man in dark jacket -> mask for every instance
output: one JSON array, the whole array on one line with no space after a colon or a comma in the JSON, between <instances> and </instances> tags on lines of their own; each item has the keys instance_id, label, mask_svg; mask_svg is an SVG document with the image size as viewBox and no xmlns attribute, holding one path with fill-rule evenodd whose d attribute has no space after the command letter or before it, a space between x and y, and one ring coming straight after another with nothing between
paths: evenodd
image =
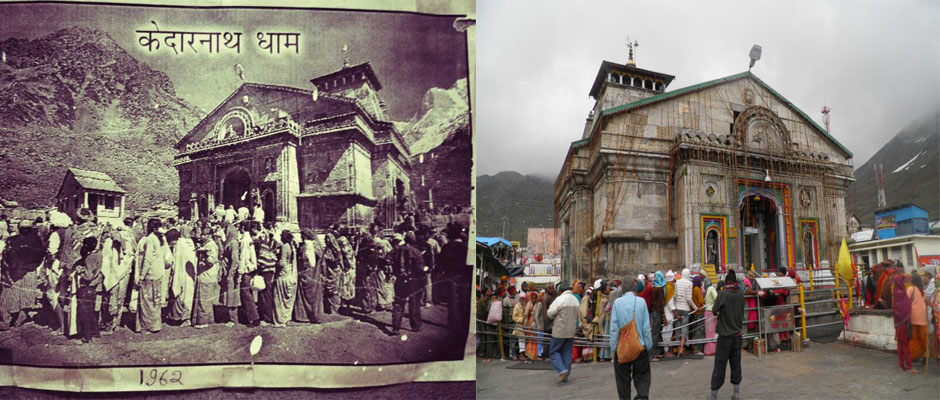
<instances>
[{"instance_id":1,"label":"man in dark jacket","mask_svg":"<svg viewBox=\"0 0 940 400\"><path fill-rule=\"evenodd\" d=\"M742 379L741 365L742 331L745 303L743 294L739 288L734 271L730 269L725 278L725 285L723 290L719 292L713 306L713 313L717 319L716 333L718 333L717 346L711 383L711 393L709 399L717 399L717 393L724 382L727 363L730 358L731 370L731 382L734 386L732 399L739 399L739 385Z\"/></svg>"},{"instance_id":2,"label":"man in dark jacket","mask_svg":"<svg viewBox=\"0 0 940 400\"><path fill-rule=\"evenodd\" d=\"M469 322L466 317L469 312L469 287L472 280L472 267L466 264L467 244L460 229L452 226L448 231L448 241L442 248L437 261L436 269L438 273L437 277L431 277L441 283L434 284L442 290L434 290L435 297L442 299L447 303L448 326L454 331L460 334L469 330Z\"/></svg>"},{"instance_id":3,"label":"man in dark jacket","mask_svg":"<svg viewBox=\"0 0 940 400\"><path fill-rule=\"evenodd\" d=\"M396 278L394 286L394 300L392 316L393 324L393 333L397 335L400 329L406 302L408 307L408 315L412 330L418 332L421 327L421 322L420 302L426 280L423 269L424 261L421 253L415 246L417 240L413 231L405 234L406 243L397 249L394 255L394 271Z\"/></svg>"}]
</instances>

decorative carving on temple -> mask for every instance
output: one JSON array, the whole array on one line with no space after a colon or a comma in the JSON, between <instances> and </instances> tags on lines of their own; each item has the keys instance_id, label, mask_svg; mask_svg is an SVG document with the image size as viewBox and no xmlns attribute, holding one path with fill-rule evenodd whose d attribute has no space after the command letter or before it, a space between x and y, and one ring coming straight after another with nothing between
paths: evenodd
<instances>
[{"instance_id":1,"label":"decorative carving on temple","mask_svg":"<svg viewBox=\"0 0 940 400\"><path fill-rule=\"evenodd\" d=\"M250 125L248 129L242 134L237 134L233 136L227 136L223 139L209 139L204 141L188 143L181 151L180 154L186 154L208 149L219 147L232 143L239 142L279 133L286 132L299 137L300 135L300 125L293 121L293 119L288 116L260 125Z\"/></svg>"},{"instance_id":2,"label":"decorative carving on temple","mask_svg":"<svg viewBox=\"0 0 940 400\"><path fill-rule=\"evenodd\" d=\"M801 203L804 208L806 208L810 207L812 200L812 195L810 191L806 189L802 189L799 194L799 198Z\"/></svg>"},{"instance_id":3,"label":"decorative carving on temple","mask_svg":"<svg viewBox=\"0 0 940 400\"><path fill-rule=\"evenodd\" d=\"M750 152L773 153L788 155L792 150L792 146L789 131L777 115L769 109L759 106L754 106L748 108L738 116L734 123L732 135L738 138L738 143L743 144Z\"/></svg>"},{"instance_id":4,"label":"decorative carving on temple","mask_svg":"<svg viewBox=\"0 0 940 400\"><path fill-rule=\"evenodd\" d=\"M250 114L246 109L240 108L234 108L227 113L221 118L219 123L215 126L216 137L219 142L233 137L246 136L252 124L252 119Z\"/></svg>"},{"instance_id":5,"label":"decorative carving on temple","mask_svg":"<svg viewBox=\"0 0 940 400\"><path fill-rule=\"evenodd\" d=\"M705 194L709 197L713 197L717 192L717 183L713 181L707 180L704 182L705 190Z\"/></svg>"},{"instance_id":6,"label":"decorative carving on temple","mask_svg":"<svg viewBox=\"0 0 940 400\"><path fill-rule=\"evenodd\" d=\"M306 125L305 133L313 133L347 127L355 126L356 122L352 113L338 117L332 117L311 121L309 121Z\"/></svg>"}]
</instances>

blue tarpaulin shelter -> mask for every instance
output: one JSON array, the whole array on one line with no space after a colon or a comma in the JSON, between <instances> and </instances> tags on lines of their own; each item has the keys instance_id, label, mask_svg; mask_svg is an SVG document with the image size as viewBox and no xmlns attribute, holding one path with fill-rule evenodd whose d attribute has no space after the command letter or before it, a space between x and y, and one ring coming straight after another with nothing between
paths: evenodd
<instances>
[{"instance_id":1,"label":"blue tarpaulin shelter","mask_svg":"<svg viewBox=\"0 0 940 400\"><path fill-rule=\"evenodd\" d=\"M514 250L510 241L500 237L478 237L476 238L477 244L476 248L477 256L477 268L480 270L478 275L484 279L483 285L489 285L494 284L498 277L504 275L512 277L524 275L524 268L520 266L514 266L512 262Z\"/></svg>"},{"instance_id":2,"label":"blue tarpaulin shelter","mask_svg":"<svg viewBox=\"0 0 940 400\"><path fill-rule=\"evenodd\" d=\"M511 242L503 238L499 237L481 237L476 237L477 242L485 244L488 246L492 246L497 243L501 243L511 247L512 246Z\"/></svg>"}]
</instances>

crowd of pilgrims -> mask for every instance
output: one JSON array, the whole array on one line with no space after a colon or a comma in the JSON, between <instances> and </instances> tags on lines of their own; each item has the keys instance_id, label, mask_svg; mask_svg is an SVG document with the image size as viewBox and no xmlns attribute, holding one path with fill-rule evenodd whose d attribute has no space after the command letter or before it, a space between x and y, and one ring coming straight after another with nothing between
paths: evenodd
<instances>
[{"instance_id":1,"label":"crowd of pilgrims","mask_svg":"<svg viewBox=\"0 0 940 400\"><path fill-rule=\"evenodd\" d=\"M597 279L593 285L582 281L564 282L537 290L534 282L522 283L522 291L511 285L507 285L508 277L501 277L501 284L478 294L477 311L479 344L478 356L486 361L501 357L497 323L503 328L502 354L513 360L547 360L549 356L548 338L553 337L553 320L549 311L555 299L566 290L574 293L579 301L576 337L592 342L597 342L596 346L573 346L572 357L573 362L590 362L596 357L598 361L611 361L610 348L605 346L610 320L611 305L626 291L632 291L640 298L645 300L649 314L653 345L650 353L651 361L680 356L687 352L700 356L715 354L716 342L700 343L701 339L715 339L716 320L712 317L712 306L725 281L715 283L702 271L692 273L687 267L678 274L670 270L637 275L635 287L623 287L620 279ZM761 301L762 307L788 304L789 289L758 290L756 280L758 273L748 270L738 281L747 302L744 329L746 333L758 332L757 302ZM791 339L788 332L767 334L769 349L787 349ZM799 283L800 279L792 269L780 268L778 272L761 274L765 277L789 276ZM673 346L661 346L665 342L678 342ZM697 340L696 344L687 344L687 340Z\"/></svg>"},{"instance_id":2,"label":"crowd of pilgrims","mask_svg":"<svg viewBox=\"0 0 940 400\"><path fill-rule=\"evenodd\" d=\"M157 333L164 324L205 328L210 324L284 327L290 322L321 323L325 316L344 310L365 314L378 310L392 310L392 333L397 334L406 315L414 332L421 328L421 306L446 303L451 323L458 299L451 274L462 274L467 249L467 229L454 221L441 230L433 229L429 218L420 212L402 212L392 230L381 230L373 224L367 229L343 229L334 225L322 233L306 228L296 233L264 222L259 207L254 216L222 212L198 221L183 221L173 218L127 219L117 226L98 222L89 209L78 210L74 221L66 214L51 210L45 219L24 220L12 225L3 215L0 225L0 279L0 331L34 320L67 337L87 342L125 326L136 332Z\"/></svg>"}]
</instances>

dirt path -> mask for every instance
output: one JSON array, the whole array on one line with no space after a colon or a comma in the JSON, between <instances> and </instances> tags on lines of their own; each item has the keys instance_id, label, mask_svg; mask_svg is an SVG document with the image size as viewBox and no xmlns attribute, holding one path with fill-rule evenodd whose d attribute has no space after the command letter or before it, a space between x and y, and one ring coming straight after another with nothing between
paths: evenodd
<instances>
[{"instance_id":1,"label":"dirt path","mask_svg":"<svg viewBox=\"0 0 940 400\"><path fill-rule=\"evenodd\" d=\"M436 305L429 309L422 308L423 327L420 332L412 332L406 318L400 334L390 335L391 313L386 311L356 317L333 315L328 322L317 324L295 323L285 328L266 326L251 328L239 325L232 327L217 324L201 330L190 327L165 326L159 334L137 334L124 327L112 335L99 338L88 344L55 335L45 327L30 323L0 334L0 363L52 366L105 366L215 364L220 363L244 363L250 361L249 344L256 335L262 335L264 344L254 362L263 363L342 364L383 364L461 358L466 336L454 335L446 327L446 307Z\"/></svg>"}]
</instances>

